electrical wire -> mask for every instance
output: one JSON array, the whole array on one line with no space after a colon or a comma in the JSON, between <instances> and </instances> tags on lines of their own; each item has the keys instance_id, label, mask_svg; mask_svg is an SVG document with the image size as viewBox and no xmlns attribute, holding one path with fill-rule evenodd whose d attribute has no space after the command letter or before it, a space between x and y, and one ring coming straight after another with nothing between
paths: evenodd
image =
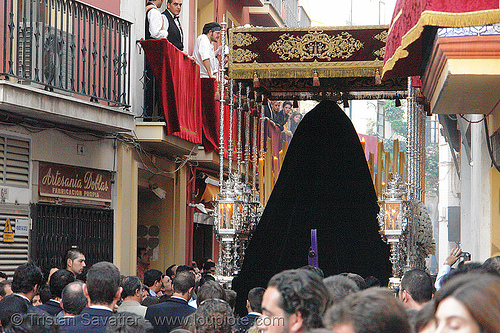
<instances>
[{"instance_id":1,"label":"electrical wire","mask_svg":"<svg viewBox=\"0 0 500 333\"><path fill-rule=\"evenodd\" d=\"M461 118L470 124L476 124L481 122L484 121L485 135L487 137L485 137L487 145L488 152L492 163L499 173L500 171L500 167L494 157L493 152L491 148L491 144L487 122L487 117L493 113L493 112L497 107L500 103L500 99L499 99L490 111L486 114L485 114L483 118L477 121L473 121L466 119L461 113L460 116Z\"/></svg>"},{"instance_id":2,"label":"electrical wire","mask_svg":"<svg viewBox=\"0 0 500 333\"><path fill-rule=\"evenodd\" d=\"M459 116L467 122L472 124L473 123L479 123L487 118L496 108L500 103L500 99L499 99L491 110L486 114L485 114L483 118L477 121L472 121L465 118L463 114L459 114L461 115Z\"/></svg>"},{"instance_id":3,"label":"electrical wire","mask_svg":"<svg viewBox=\"0 0 500 333\"><path fill-rule=\"evenodd\" d=\"M489 134L489 130L487 125L487 121L488 120L484 119L484 123L486 140L488 151L489 155L493 165L494 165L498 172L500 172L500 167L496 161L493 154L491 147L490 137Z\"/></svg>"},{"instance_id":4,"label":"electrical wire","mask_svg":"<svg viewBox=\"0 0 500 333\"><path fill-rule=\"evenodd\" d=\"M117 136L118 141L119 140L135 149L143 165L145 170L155 175L162 174L175 174L185 166L191 159L195 150L199 146L195 145L187 156L183 158L177 156L173 161L174 163L179 165L176 169L172 171L164 170L157 165L153 157L164 157L145 150L135 138L131 137L127 137L121 135ZM150 168L148 164L153 165L154 169ZM150 163L146 163L146 161Z\"/></svg>"},{"instance_id":5,"label":"electrical wire","mask_svg":"<svg viewBox=\"0 0 500 333\"><path fill-rule=\"evenodd\" d=\"M114 147L115 149L117 140L128 146L133 148L137 153L145 169L151 173L155 174L175 174L185 166L192 158L194 151L199 146L195 145L187 156L182 158L177 156L173 161L176 164L180 164L172 171L164 170L156 164L154 157L165 158L165 157L146 150L138 141L137 135L132 130L132 136L123 133L105 134L90 132L87 130L74 130L63 127L53 122L42 122L35 119L24 117L12 117L8 114L0 114L0 124L7 126L20 126L30 133L38 133L49 130L54 130L63 134L76 141L93 142L104 140L114 140ZM154 169L150 168L149 165L153 165Z\"/></svg>"}]
</instances>

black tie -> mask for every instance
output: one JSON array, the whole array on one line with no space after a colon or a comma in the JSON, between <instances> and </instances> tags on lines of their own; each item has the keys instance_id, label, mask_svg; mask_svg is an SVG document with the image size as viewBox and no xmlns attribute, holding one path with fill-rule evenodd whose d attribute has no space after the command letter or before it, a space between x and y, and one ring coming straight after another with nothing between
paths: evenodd
<instances>
[{"instance_id":1,"label":"black tie","mask_svg":"<svg viewBox=\"0 0 500 333\"><path fill-rule=\"evenodd\" d=\"M182 27L180 23L179 17L178 15L174 15L174 19L176 22L180 32L181 42L183 39L183 32Z\"/></svg>"}]
</instances>

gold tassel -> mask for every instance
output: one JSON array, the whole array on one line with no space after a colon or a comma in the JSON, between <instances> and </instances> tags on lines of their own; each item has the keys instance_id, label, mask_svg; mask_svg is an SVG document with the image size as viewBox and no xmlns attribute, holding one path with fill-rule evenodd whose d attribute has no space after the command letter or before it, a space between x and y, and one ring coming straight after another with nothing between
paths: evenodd
<instances>
[{"instance_id":1,"label":"gold tassel","mask_svg":"<svg viewBox=\"0 0 500 333\"><path fill-rule=\"evenodd\" d=\"M256 71L254 72L253 83L253 88L259 88L260 86L260 84L258 76Z\"/></svg>"},{"instance_id":2,"label":"gold tassel","mask_svg":"<svg viewBox=\"0 0 500 333\"><path fill-rule=\"evenodd\" d=\"M319 87L320 85L320 83L317 71L315 69L313 79L313 87Z\"/></svg>"},{"instance_id":3,"label":"gold tassel","mask_svg":"<svg viewBox=\"0 0 500 333\"><path fill-rule=\"evenodd\" d=\"M378 69L377 69L375 73L375 85L381 85L382 83L380 72Z\"/></svg>"}]
</instances>

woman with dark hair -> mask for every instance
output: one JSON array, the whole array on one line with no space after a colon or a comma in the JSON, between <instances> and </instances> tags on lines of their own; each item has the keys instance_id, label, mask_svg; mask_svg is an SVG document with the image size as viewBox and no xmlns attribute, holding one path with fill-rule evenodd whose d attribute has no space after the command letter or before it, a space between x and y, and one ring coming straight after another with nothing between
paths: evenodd
<instances>
[{"instance_id":1,"label":"woman with dark hair","mask_svg":"<svg viewBox=\"0 0 500 333\"><path fill-rule=\"evenodd\" d=\"M302 119L302 114L299 112L294 112L290 118L290 132L291 130L292 134L295 134L296 129L298 125Z\"/></svg>"},{"instance_id":2,"label":"woman with dark hair","mask_svg":"<svg viewBox=\"0 0 500 333\"><path fill-rule=\"evenodd\" d=\"M491 274L483 273L470 273L452 279L439 290L434 299L435 303L436 333L446 332L450 331L468 333L495 333L500 332L500 278Z\"/></svg>"}]
</instances>

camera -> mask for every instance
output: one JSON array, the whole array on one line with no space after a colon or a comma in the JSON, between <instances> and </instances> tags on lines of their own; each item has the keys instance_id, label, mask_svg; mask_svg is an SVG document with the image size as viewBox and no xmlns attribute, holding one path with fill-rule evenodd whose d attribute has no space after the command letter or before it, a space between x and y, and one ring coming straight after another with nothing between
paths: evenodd
<instances>
[{"instance_id":1,"label":"camera","mask_svg":"<svg viewBox=\"0 0 500 333\"><path fill-rule=\"evenodd\" d=\"M461 256L463 259L463 261L471 261L471 254L468 252L463 252L461 255Z\"/></svg>"}]
</instances>

